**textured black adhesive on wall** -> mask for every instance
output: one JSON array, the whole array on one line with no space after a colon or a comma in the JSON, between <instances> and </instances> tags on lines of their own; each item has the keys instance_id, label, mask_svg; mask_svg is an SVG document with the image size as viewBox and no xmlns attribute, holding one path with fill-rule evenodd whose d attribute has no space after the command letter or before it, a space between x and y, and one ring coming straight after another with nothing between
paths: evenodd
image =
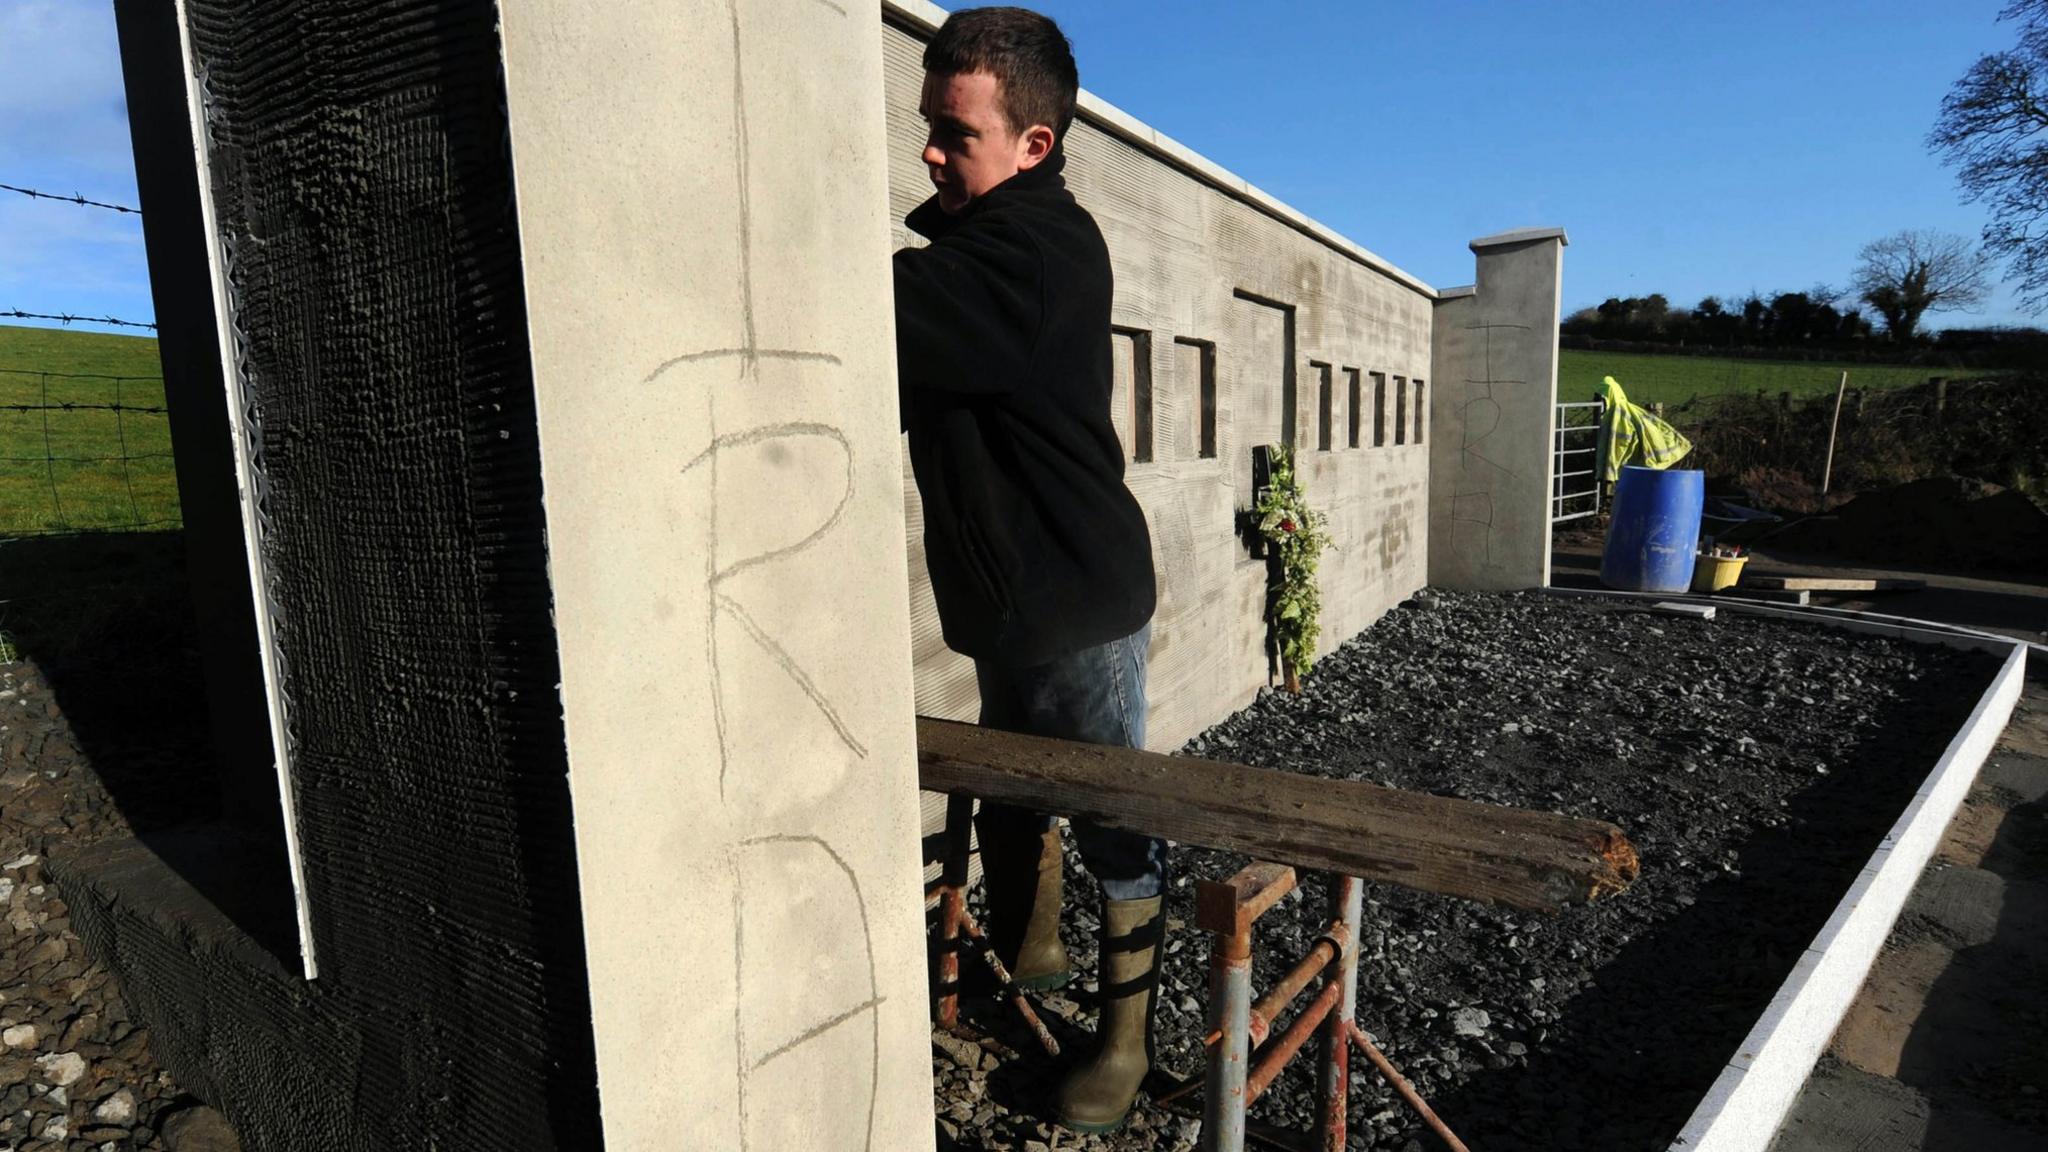
<instances>
[{"instance_id":1,"label":"textured black adhesive on wall","mask_svg":"<svg viewBox=\"0 0 2048 1152\"><path fill-rule=\"evenodd\" d=\"M267 591L279 618L296 805L321 978L283 1009L323 1013L361 1043L336 1091L353 1100L357 1134L306 1133L292 1148L491 1149L593 1148L599 1145L594 1063L539 490L539 464L494 5L486 0L187 0L191 40L204 77L213 180L242 369L260 434ZM230 1112L282 1106L253 1086L221 1084Z\"/></svg>"}]
</instances>

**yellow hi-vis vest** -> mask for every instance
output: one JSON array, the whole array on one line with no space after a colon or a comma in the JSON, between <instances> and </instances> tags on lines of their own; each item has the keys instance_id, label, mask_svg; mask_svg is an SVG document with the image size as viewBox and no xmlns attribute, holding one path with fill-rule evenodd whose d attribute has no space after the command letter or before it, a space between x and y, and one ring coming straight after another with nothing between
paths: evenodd
<instances>
[{"instance_id":1,"label":"yellow hi-vis vest","mask_svg":"<svg viewBox=\"0 0 2048 1152\"><path fill-rule=\"evenodd\" d=\"M1614 377L1606 376L1603 380L1605 408L1601 440L1604 450L1601 455L1601 479L1609 484L1616 481L1623 466L1630 463L1661 470L1673 466L1686 456L1692 448L1691 442L1668 423L1628 399L1622 387Z\"/></svg>"}]
</instances>

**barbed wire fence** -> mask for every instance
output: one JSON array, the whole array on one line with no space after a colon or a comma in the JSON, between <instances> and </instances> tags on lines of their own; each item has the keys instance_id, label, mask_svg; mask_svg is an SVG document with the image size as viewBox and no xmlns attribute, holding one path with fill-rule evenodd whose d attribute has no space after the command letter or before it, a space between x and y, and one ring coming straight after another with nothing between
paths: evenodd
<instances>
[{"instance_id":1,"label":"barbed wire fence","mask_svg":"<svg viewBox=\"0 0 2048 1152\"><path fill-rule=\"evenodd\" d=\"M89 199L77 193L66 195L48 193L33 189L0 182L0 190L14 192L30 198L72 203L79 206L88 206L111 210L123 214L141 215L141 209Z\"/></svg>"},{"instance_id":2,"label":"barbed wire fence","mask_svg":"<svg viewBox=\"0 0 2048 1152\"><path fill-rule=\"evenodd\" d=\"M162 375L56 371L48 363L0 365L0 541L96 532L143 531L176 527L180 522ZM60 310L10 308L0 309L0 319L49 321L67 328L88 324L156 332L155 322ZM66 195L0 182L0 190L34 200L139 218L140 209L74 193Z\"/></svg>"}]
</instances>

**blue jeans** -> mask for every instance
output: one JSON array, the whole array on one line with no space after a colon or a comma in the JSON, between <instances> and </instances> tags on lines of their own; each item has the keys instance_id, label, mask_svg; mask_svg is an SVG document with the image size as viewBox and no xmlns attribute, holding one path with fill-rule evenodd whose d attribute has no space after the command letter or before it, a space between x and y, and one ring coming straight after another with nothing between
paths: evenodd
<instances>
[{"instance_id":1,"label":"blue jeans","mask_svg":"<svg viewBox=\"0 0 2048 1152\"><path fill-rule=\"evenodd\" d=\"M1016 670L977 660L976 670L981 700L980 724L1001 730L1101 744L1144 747L1146 708L1145 685L1149 624L1132 635L1041 665ZM1108 900L1147 899L1162 894L1166 877L1167 845L1164 840L1076 819L1072 822L1078 851ZM977 822L984 843L1040 834L1054 825L1054 817L1017 807L983 803Z\"/></svg>"}]
</instances>

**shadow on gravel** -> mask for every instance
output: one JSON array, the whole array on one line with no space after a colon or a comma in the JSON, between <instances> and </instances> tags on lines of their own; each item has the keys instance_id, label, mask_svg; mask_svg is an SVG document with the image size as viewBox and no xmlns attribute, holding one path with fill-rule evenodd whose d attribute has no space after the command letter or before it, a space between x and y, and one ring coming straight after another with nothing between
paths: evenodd
<instances>
[{"instance_id":1,"label":"shadow on gravel","mask_svg":"<svg viewBox=\"0 0 2048 1152\"><path fill-rule=\"evenodd\" d=\"M184 534L174 532L98 533L21 539L0 543L0 630L49 683L78 747L125 824L169 865L261 944L291 964L298 954L288 870L281 842L261 843L225 831L219 763L210 728L207 693L186 570ZM69 846L83 846L75 832Z\"/></svg>"},{"instance_id":2,"label":"shadow on gravel","mask_svg":"<svg viewBox=\"0 0 2048 1152\"><path fill-rule=\"evenodd\" d=\"M1669 1145L1941 754L1974 702L1972 698L1894 711L1845 758L1860 771L1837 771L1799 792L1788 807L1789 823L1760 831L1737 846L1743 873L1704 884L1691 905L1654 923L1599 969L1597 983L1573 999L1546 1046L1530 1053L1526 1067L1475 1071L1461 1089L1432 1102L1468 1143L1494 1151L1522 1148L1664 1149ZM1647 879L1660 862L1646 853L1642 866ZM1569 933L1571 912L1555 927ZM1460 1125L1460 1117L1486 1119Z\"/></svg>"},{"instance_id":3,"label":"shadow on gravel","mask_svg":"<svg viewBox=\"0 0 2048 1152\"><path fill-rule=\"evenodd\" d=\"M139 831L218 816L220 797L204 703L204 688L185 573L183 534L173 533L112 533L25 539L0 543L0 629L49 681L77 741L129 824Z\"/></svg>"}]
</instances>

